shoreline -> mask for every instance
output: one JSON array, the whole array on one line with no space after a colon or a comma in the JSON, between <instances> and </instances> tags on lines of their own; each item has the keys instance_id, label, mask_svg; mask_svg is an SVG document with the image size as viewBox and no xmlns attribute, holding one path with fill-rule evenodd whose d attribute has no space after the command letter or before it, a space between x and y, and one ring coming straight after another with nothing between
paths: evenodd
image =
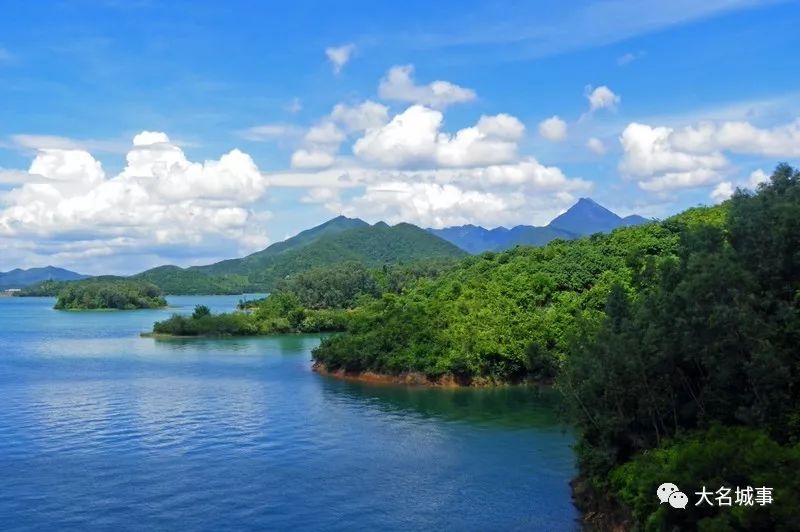
<instances>
[{"instance_id":1,"label":"shoreline","mask_svg":"<svg viewBox=\"0 0 800 532\"><path fill-rule=\"evenodd\" d=\"M360 372L348 372L342 369L330 371L323 363L316 361L312 365L312 371L324 376L343 380L376 384L420 386L444 388L494 388L518 386L548 386L553 384L546 382L535 382L531 381L518 383L498 382L492 379L484 377L473 378L468 381L457 379L453 374L447 374L438 379L431 379L421 372L405 372L395 375L383 374L370 371Z\"/></svg>"}]
</instances>

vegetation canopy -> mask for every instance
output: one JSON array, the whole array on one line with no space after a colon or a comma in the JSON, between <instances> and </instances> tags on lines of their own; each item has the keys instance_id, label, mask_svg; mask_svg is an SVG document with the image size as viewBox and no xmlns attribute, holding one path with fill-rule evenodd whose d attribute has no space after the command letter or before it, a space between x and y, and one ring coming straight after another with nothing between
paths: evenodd
<instances>
[{"instance_id":1,"label":"vegetation canopy","mask_svg":"<svg viewBox=\"0 0 800 532\"><path fill-rule=\"evenodd\" d=\"M153 284L139 281L117 280L106 280L98 278L84 280L65 283L60 287L54 308L61 310L82 310L109 309L126 310L163 307L167 305L160 289Z\"/></svg>"}]
</instances>

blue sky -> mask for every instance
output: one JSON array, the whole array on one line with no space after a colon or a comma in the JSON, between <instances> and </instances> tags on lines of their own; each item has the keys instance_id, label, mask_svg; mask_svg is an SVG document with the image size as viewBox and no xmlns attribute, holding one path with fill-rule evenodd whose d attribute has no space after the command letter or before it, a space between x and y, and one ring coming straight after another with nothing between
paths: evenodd
<instances>
[{"instance_id":1,"label":"blue sky","mask_svg":"<svg viewBox=\"0 0 800 532\"><path fill-rule=\"evenodd\" d=\"M799 2L725 0L694 1L514 2L163 2L109 0L17 3L0 17L0 244L5 250L0 269L54 264L92 273L130 273L162 263L200 264L253 251L341 213L370 220L407 221L424 226L544 224L580 197L588 195L619 213L663 217L691 205L721 201L737 186L753 186L780 161L797 163L800 156Z\"/></svg>"}]
</instances>

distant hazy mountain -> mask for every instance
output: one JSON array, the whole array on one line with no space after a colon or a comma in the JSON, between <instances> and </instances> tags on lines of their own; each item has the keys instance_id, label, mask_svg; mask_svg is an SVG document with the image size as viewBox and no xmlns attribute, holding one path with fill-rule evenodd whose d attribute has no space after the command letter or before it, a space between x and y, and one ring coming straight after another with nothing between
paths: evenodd
<instances>
[{"instance_id":1,"label":"distant hazy mountain","mask_svg":"<svg viewBox=\"0 0 800 532\"><path fill-rule=\"evenodd\" d=\"M549 227L555 228L579 235L588 235L599 232L607 232L624 225L635 225L635 223L626 224L623 218L588 198L580 198L578 202L565 212L551 221Z\"/></svg>"},{"instance_id":2,"label":"distant hazy mountain","mask_svg":"<svg viewBox=\"0 0 800 532\"><path fill-rule=\"evenodd\" d=\"M68 270L51 266L39 268L32 268L24 270L19 268L11 270L7 272L0 272L0 289L20 288L32 285L43 281L50 280L62 281L75 280L86 278L87 276Z\"/></svg>"},{"instance_id":3,"label":"distant hazy mountain","mask_svg":"<svg viewBox=\"0 0 800 532\"><path fill-rule=\"evenodd\" d=\"M575 238L576 235L565 231L548 227L540 227L520 225L509 229L502 227L490 229L472 225L467 225L440 229L429 229L430 232L454 244L469 253L476 254L485 251L498 251L507 249L517 245L527 245L540 246L556 238L569 239Z\"/></svg>"},{"instance_id":4,"label":"distant hazy mountain","mask_svg":"<svg viewBox=\"0 0 800 532\"><path fill-rule=\"evenodd\" d=\"M147 280L157 285L167 293L177 294L198 293L237 293L243 291L269 291L276 281L288 275L316 267L356 260L368 266L378 266L389 263L404 263L427 258L459 257L467 254L454 245L414 225L402 223L392 227L382 222L370 225L362 220L340 216L263 250L239 259L230 259L209 265L183 269L176 266L164 266L145 271L135 277Z\"/></svg>"},{"instance_id":5,"label":"distant hazy mountain","mask_svg":"<svg viewBox=\"0 0 800 532\"><path fill-rule=\"evenodd\" d=\"M516 245L529 245L540 246L556 238L571 239L599 232L608 232L618 227L637 225L650 221L640 215L631 215L623 218L588 198L581 198L575 205L543 227L521 225L508 229L503 227L488 229L479 226L469 225L437 229L428 229L428 231L456 245L469 253L479 253L485 251L498 251L510 248Z\"/></svg>"}]
</instances>

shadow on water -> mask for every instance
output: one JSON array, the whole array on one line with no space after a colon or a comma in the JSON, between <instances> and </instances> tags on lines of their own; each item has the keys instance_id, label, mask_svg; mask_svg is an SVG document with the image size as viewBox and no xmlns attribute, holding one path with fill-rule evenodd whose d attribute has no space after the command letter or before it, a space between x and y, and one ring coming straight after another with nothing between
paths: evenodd
<instances>
[{"instance_id":1,"label":"shadow on water","mask_svg":"<svg viewBox=\"0 0 800 532\"><path fill-rule=\"evenodd\" d=\"M346 399L370 403L383 411L417 415L423 418L436 418L451 421L473 423L512 428L548 428L569 430L563 412L561 394L550 387L516 386L489 388L436 388L432 387L374 384L349 381L342 381L323 376L323 393L342 396Z\"/></svg>"}]
</instances>

